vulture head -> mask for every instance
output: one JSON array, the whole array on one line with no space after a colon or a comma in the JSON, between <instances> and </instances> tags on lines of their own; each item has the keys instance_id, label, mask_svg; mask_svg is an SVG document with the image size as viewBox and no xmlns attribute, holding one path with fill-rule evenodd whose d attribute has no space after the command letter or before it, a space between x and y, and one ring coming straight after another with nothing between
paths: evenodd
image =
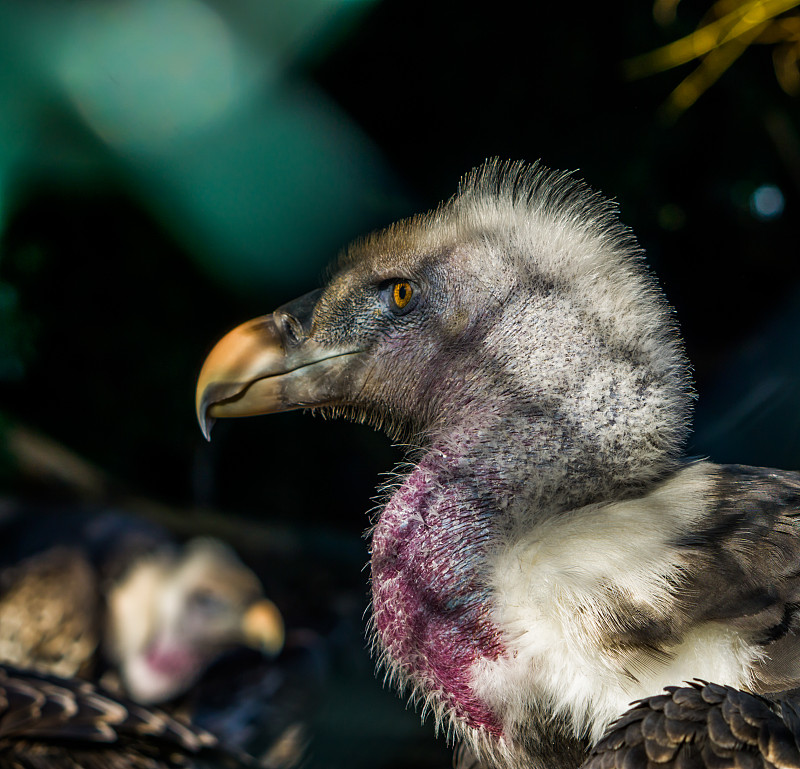
<instances>
[{"instance_id":1,"label":"vulture head","mask_svg":"<svg viewBox=\"0 0 800 769\"><path fill-rule=\"evenodd\" d=\"M614 206L568 176L535 165L488 163L468 174L454 197L431 212L400 222L354 243L341 255L327 285L231 331L211 351L199 376L196 407L206 437L215 419L305 408L373 423L410 446L412 464L391 485L371 539L372 631L375 649L390 678L433 713L439 725L470 745L478 756L502 764L533 749L548 766L549 722L547 693L538 699L509 685L523 630L514 627L504 612L527 587L500 573L498 563L520 533L562 518L575 509L639 495L675 470L687 429L691 399L686 360L670 312L630 232L618 223ZM541 734L531 734L534 711L543 711ZM579 715L572 714L573 736L584 734Z\"/></svg>"},{"instance_id":2,"label":"vulture head","mask_svg":"<svg viewBox=\"0 0 800 769\"><path fill-rule=\"evenodd\" d=\"M137 702L148 704L164 702L184 693L220 653L236 644L248 644L274 655L283 645L283 623L277 608L264 597L260 581L236 556L232 550L217 540L200 538L190 541L181 551L165 550L137 558L107 593L106 654L118 668L125 692Z\"/></svg>"}]
</instances>

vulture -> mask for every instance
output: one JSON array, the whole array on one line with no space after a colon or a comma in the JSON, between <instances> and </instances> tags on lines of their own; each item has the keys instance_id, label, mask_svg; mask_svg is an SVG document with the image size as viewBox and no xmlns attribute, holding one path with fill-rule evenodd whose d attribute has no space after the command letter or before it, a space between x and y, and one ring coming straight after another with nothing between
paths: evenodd
<instances>
[{"instance_id":1,"label":"vulture","mask_svg":"<svg viewBox=\"0 0 800 769\"><path fill-rule=\"evenodd\" d=\"M384 490L384 503L370 531L371 601L370 637L379 664L390 680L480 765L502 769L576 767L630 703L697 678L720 685L708 695L734 702L734 690L762 696L800 686L800 474L684 458L693 394L687 359L673 316L631 232L620 223L614 205L569 175L526 164L489 161L465 177L455 196L432 211L397 223L357 241L341 255L326 285L231 331L213 347L199 375L195 408L206 438L215 420L303 408L372 423L408 446L408 458Z\"/></svg>"},{"instance_id":2,"label":"vulture","mask_svg":"<svg viewBox=\"0 0 800 769\"><path fill-rule=\"evenodd\" d=\"M105 683L142 704L164 703L186 693L218 655L239 644L249 644L275 656L283 644L283 623L278 609L264 596L261 583L226 544L210 538L196 538L177 548L162 536L111 514L92 518L87 528L104 532L97 549L103 554L96 558L88 541L50 546L28 555L0 571L0 662L65 677L102 678Z\"/></svg>"}]
</instances>

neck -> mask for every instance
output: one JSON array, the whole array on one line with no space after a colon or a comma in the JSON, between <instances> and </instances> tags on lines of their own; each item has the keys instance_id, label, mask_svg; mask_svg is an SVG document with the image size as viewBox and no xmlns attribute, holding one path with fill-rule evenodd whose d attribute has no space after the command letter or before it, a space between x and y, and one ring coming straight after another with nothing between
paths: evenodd
<instances>
[{"instance_id":1,"label":"neck","mask_svg":"<svg viewBox=\"0 0 800 769\"><path fill-rule=\"evenodd\" d=\"M476 663L496 660L506 653L503 638L491 615L493 600L487 578L487 557L509 529L614 495L618 499L624 495L626 457L612 461L595 435L579 431L557 410L525 413L518 408L499 416L496 410L473 409L468 419L432 441L413 470L395 490L376 525L372 540L373 635L389 677L395 679L436 714L437 719L496 740L504 738L502 719L472 691L472 678ZM628 483L629 494L636 487Z\"/></svg>"},{"instance_id":2,"label":"neck","mask_svg":"<svg viewBox=\"0 0 800 769\"><path fill-rule=\"evenodd\" d=\"M520 515L542 517L610 499L617 501L640 494L669 472L676 463L665 450L653 449L649 436L632 420L598 419L597 412L614 411L608 403L587 403L582 399L564 397L534 404L512 398L485 408L477 404L470 405L468 417L457 421L452 414L448 420L453 427L431 439L420 466L435 466L440 483L472 482L477 499L472 503L502 526L504 519L512 520ZM484 521L476 521L476 526L484 527Z\"/></svg>"},{"instance_id":3,"label":"neck","mask_svg":"<svg viewBox=\"0 0 800 769\"><path fill-rule=\"evenodd\" d=\"M372 537L372 565L373 625L382 659L390 677L397 677L401 686L412 688L412 697L422 699L441 718L500 736L500 722L475 696L471 689L471 668L479 659L496 659L504 652L501 639L489 616L490 596L481 574L486 549L497 524L488 499L480 491L477 477L460 473L458 459L433 446L395 492L383 512Z\"/></svg>"}]
</instances>

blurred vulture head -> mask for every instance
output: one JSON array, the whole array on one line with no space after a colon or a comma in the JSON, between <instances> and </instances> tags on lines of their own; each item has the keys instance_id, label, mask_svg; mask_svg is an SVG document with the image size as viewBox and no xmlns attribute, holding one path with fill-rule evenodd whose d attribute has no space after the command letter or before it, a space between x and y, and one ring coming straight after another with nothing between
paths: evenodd
<instances>
[{"instance_id":1,"label":"blurred vulture head","mask_svg":"<svg viewBox=\"0 0 800 769\"><path fill-rule=\"evenodd\" d=\"M161 702L180 695L196 681L211 661L228 647L237 644L251 645L275 655L283 645L283 626L280 614L272 602L264 598L260 581L236 556L230 548L213 539L194 539L180 551L162 551L136 560L109 591L105 653L119 669L123 685L132 698L143 703Z\"/></svg>"}]
</instances>

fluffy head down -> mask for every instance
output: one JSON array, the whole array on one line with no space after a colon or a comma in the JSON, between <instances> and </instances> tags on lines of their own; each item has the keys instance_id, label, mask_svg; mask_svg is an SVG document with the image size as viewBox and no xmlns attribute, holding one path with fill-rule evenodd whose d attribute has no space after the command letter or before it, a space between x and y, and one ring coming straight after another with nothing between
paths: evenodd
<instances>
[{"instance_id":1,"label":"fluffy head down","mask_svg":"<svg viewBox=\"0 0 800 769\"><path fill-rule=\"evenodd\" d=\"M316 305L311 335L339 348L360 344L367 352L367 369L348 405L415 430L420 445L418 463L396 486L372 534L372 567L375 646L390 676L435 714L437 722L468 741L479 755L499 757L522 738L506 694L488 696L481 670L497 671L520 657L516 635L510 635L503 600L527 607L526 595L500 596L493 572L508 545L551 535L557 542L568 511L645 495L675 468L687 429L691 398L685 357L668 308L630 232L619 224L613 205L569 177L533 165L488 163L467 176L456 196L432 212L398 223L351 246ZM369 298L399 281L409 281L419 301L411 312L390 314ZM552 699L540 701L542 736L548 733ZM533 565L529 577L550 601L553 583L538 583ZM542 660L527 656L524 664L539 668ZM567 706L551 716L572 718ZM568 555L579 560L589 554L581 549Z\"/></svg>"},{"instance_id":2,"label":"fluffy head down","mask_svg":"<svg viewBox=\"0 0 800 769\"><path fill-rule=\"evenodd\" d=\"M532 466L556 465L607 478L590 497L602 496L612 486L642 487L667 473L686 436L691 400L687 364L670 312L630 231L620 224L613 205L568 175L520 163L488 162L465 177L456 196L433 211L399 222L350 246L315 307L312 337L330 345L368 344L371 356L363 383L340 412L387 425L396 433L411 432L423 446L456 430L474 432L469 416L485 427L496 423L500 432L514 433L510 412L526 424L511 451L522 450L529 460L517 462L529 473ZM381 286L398 279L410 279L420 299L413 313L389 319L375 298Z\"/></svg>"}]
</instances>

